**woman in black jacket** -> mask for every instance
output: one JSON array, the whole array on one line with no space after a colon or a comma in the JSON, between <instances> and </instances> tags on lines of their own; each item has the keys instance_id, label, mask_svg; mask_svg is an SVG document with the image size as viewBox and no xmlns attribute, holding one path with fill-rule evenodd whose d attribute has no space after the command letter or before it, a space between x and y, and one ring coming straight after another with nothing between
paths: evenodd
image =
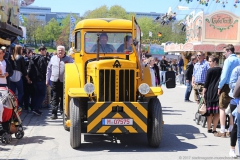
<instances>
[{"instance_id":1,"label":"woman in black jacket","mask_svg":"<svg viewBox=\"0 0 240 160\"><path fill-rule=\"evenodd\" d=\"M27 71L25 67L25 61L23 56L22 55L22 46L18 45L16 45L11 56L11 57L10 61L13 69L13 75L14 76L10 77L11 84L10 82L10 88L15 94L16 92L16 88L18 92L18 98L19 106L22 106L23 104L23 93L24 95L23 86L23 81L22 76L26 78L29 83L30 83L30 79L28 78Z\"/></svg>"}]
</instances>

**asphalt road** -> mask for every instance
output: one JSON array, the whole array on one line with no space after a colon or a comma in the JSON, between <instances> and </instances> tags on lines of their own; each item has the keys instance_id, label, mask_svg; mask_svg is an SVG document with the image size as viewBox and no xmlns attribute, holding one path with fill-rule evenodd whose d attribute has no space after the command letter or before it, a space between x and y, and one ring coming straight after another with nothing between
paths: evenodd
<instances>
[{"instance_id":1,"label":"asphalt road","mask_svg":"<svg viewBox=\"0 0 240 160\"><path fill-rule=\"evenodd\" d=\"M193 119L197 109L196 103L187 103L183 101L185 90L184 86L179 86L174 89L168 89L164 88L164 95L159 97L163 110L163 118L165 123L163 129L163 135L161 144L159 148L150 148L147 143L147 138L146 134L111 135L100 135L82 134L82 138L83 144L81 149L75 150L70 147L70 140L69 133L63 129L62 123L62 119L54 120L50 119L51 114L50 110L45 109L42 116L36 116L31 113L23 112L22 116L25 132L25 136L20 140L15 139L14 134L12 143L7 145L0 143L0 159L17 159L44 160L67 159L71 160L75 159L88 160L142 160L150 159L169 160L206 159L229 159L228 154L230 146L230 139L214 137L213 134L207 133L207 129L202 127L194 122ZM192 101L193 99L193 95L191 95Z\"/></svg>"}]
</instances>

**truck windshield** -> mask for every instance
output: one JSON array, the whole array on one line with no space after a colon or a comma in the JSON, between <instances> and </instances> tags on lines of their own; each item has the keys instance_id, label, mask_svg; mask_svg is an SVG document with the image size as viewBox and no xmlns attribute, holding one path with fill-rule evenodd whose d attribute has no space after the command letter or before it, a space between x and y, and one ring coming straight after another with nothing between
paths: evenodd
<instances>
[{"instance_id":1,"label":"truck windshield","mask_svg":"<svg viewBox=\"0 0 240 160\"><path fill-rule=\"evenodd\" d=\"M97 33L87 32L85 35L85 45L84 43L86 53L97 53L98 50L97 39L99 35L99 52L102 53L124 53L127 51L132 52L132 45L131 47L132 41L132 37L131 33L106 33L108 32Z\"/></svg>"}]
</instances>

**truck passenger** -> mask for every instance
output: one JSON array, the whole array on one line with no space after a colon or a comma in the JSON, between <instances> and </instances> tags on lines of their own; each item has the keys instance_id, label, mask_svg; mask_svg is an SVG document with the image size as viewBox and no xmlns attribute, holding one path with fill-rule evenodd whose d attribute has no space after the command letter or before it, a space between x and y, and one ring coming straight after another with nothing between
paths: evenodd
<instances>
[{"instance_id":1,"label":"truck passenger","mask_svg":"<svg viewBox=\"0 0 240 160\"><path fill-rule=\"evenodd\" d=\"M115 53L116 51L113 45L109 44L107 44L108 40L108 35L105 33L101 33L100 36L100 43L99 41L100 45L99 45L100 47L99 52L104 53ZM92 48L90 52L92 53L97 52L98 47L96 43Z\"/></svg>"}]
</instances>

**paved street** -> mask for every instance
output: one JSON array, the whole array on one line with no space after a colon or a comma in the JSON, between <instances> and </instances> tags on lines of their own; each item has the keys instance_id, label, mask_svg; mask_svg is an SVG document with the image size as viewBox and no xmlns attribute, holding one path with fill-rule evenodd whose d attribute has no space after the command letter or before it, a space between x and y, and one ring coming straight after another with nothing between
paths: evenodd
<instances>
[{"instance_id":1,"label":"paved street","mask_svg":"<svg viewBox=\"0 0 240 160\"><path fill-rule=\"evenodd\" d=\"M160 147L156 149L148 147L146 134L140 134L118 135L113 137L112 135L97 135L81 134L84 139L83 144L81 149L75 150L70 147L69 137L69 133L63 129L62 123L62 119L54 120L50 120L50 110L43 110L44 114L41 116L35 116L31 113L28 114L24 112L22 115L25 131L25 136L20 140L16 140L14 136L12 143L7 145L0 144L0 159L39 159L43 160L54 159L63 159L100 160L134 160L159 159L163 160L194 159L230 159L228 156L230 142L229 138L218 138L213 136L213 134L207 133L207 129L195 124L193 120L197 108L196 103L186 103L183 101L185 90L185 86L179 86L174 89L169 89L164 88L164 95L159 97L163 106L164 130L162 141ZM191 98L193 101L193 94Z\"/></svg>"}]
</instances>

